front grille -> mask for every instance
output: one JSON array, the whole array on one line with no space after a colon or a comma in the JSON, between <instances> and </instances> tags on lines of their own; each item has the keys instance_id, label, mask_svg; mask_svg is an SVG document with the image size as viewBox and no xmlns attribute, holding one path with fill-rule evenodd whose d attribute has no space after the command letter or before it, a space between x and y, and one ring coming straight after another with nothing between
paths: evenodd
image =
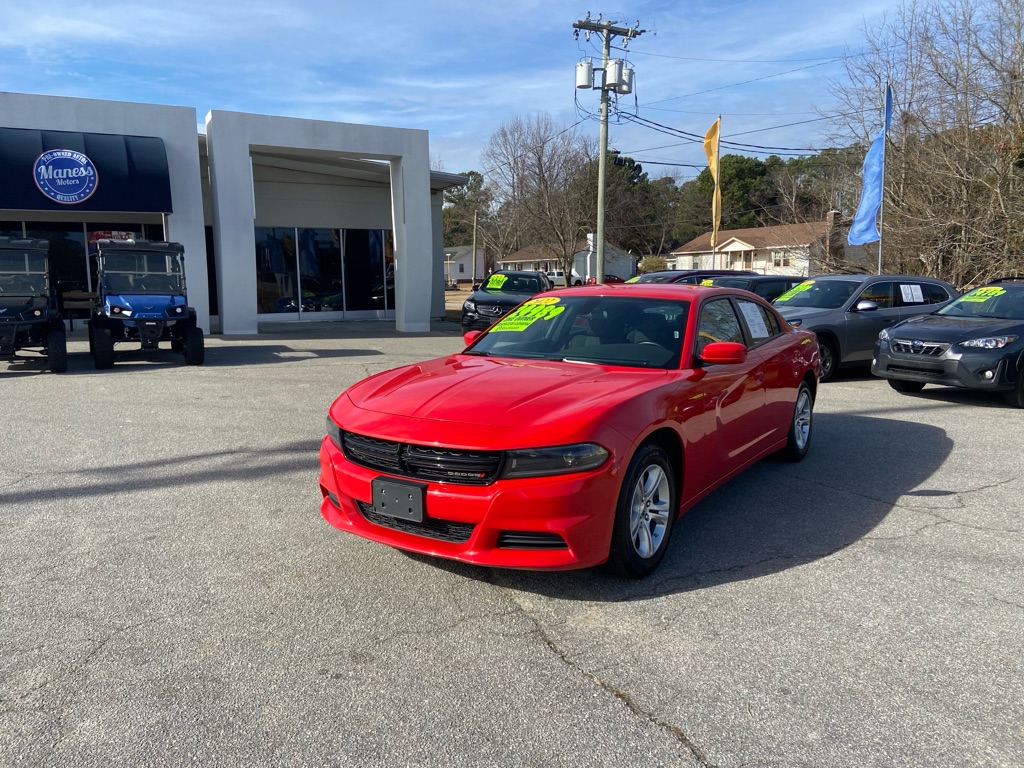
<instances>
[{"instance_id":1,"label":"front grille","mask_svg":"<svg viewBox=\"0 0 1024 768\"><path fill-rule=\"evenodd\" d=\"M941 356L949 347L950 343L914 341L902 339L891 339L891 346L893 351L902 354L908 354L935 357Z\"/></svg>"},{"instance_id":2,"label":"front grille","mask_svg":"<svg viewBox=\"0 0 1024 768\"><path fill-rule=\"evenodd\" d=\"M349 460L358 465L411 479L469 485L483 485L491 483L497 477L502 461L502 452L490 452L447 449L383 440L349 432L342 432L343 451Z\"/></svg>"},{"instance_id":3,"label":"front grille","mask_svg":"<svg viewBox=\"0 0 1024 768\"><path fill-rule=\"evenodd\" d=\"M480 314L492 316L496 317L502 315L505 311L504 307L496 305L478 305L478 311Z\"/></svg>"},{"instance_id":4,"label":"front grille","mask_svg":"<svg viewBox=\"0 0 1024 768\"><path fill-rule=\"evenodd\" d=\"M468 541L474 529L472 524L462 523L431 518L425 518L421 523L379 514L371 504L357 500L357 505L364 518L375 525L415 535L457 544Z\"/></svg>"},{"instance_id":5,"label":"front grille","mask_svg":"<svg viewBox=\"0 0 1024 768\"><path fill-rule=\"evenodd\" d=\"M501 531L498 540L498 548L518 549L549 550L568 549L568 545L560 535L548 532L510 531Z\"/></svg>"},{"instance_id":6,"label":"front grille","mask_svg":"<svg viewBox=\"0 0 1024 768\"><path fill-rule=\"evenodd\" d=\"M911 374L922 377L928 377L936 379L945 379L945 374L942 370L925 369L901 366L888 365L886 369L887 372L896 373Z\"/></svg>"}]
</instances>

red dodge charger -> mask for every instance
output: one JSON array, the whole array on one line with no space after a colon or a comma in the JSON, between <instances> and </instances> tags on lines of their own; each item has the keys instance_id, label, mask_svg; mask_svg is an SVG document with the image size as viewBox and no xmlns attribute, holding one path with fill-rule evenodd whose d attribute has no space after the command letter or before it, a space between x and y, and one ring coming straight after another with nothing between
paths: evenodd
<instances>
[{"instance_id":1,"label":"red dodge charger","mask_svg":"<svg viewBox=\"0 0 1024 768\"><path fill-rule=\"evenodd\" d=\"M492 567L546 569L584 568L607 562L620 574L639 579L653 571L664 556L675 520L710 491L770 453L798 461L808 452L819 369L815 334L791 327L769 304L748 292L725 288L651 283L623 289L593 286L552 291L526 301L485 332L470 331L464 352L376 374L350 387L331 405L321 449L321 514L335 527L401 549Z\"/></svg>"}]
</instances>

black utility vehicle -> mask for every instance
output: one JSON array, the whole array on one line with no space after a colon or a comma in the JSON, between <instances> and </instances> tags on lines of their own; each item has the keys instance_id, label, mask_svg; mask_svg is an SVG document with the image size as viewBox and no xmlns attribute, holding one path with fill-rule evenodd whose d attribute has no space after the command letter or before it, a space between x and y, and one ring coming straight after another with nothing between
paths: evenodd
<instances>
[{"instance_id":1,"label":"black utility vehicle","mask_svg":"<svg viewBox=\"0 0 1024 768\"><path fill-rule=\"evenodd\" d=\"M29 240L0 237L0 357L14 360L17 352L24 350L45 355L49 371L57 373L67 370L66 332L58 305L56 287L50 279L48 260L49 242L39 239Z\"/></svg>"},{"instance_id":2,"label":"black utility vehicle","mask_svg":"<svg viewBox=\"0 0 1024 768\"><path fill-rule=\"evenodd\" d=\"M184 247L179 243L136 240L121 241L102 239L97 242L96 275L98 289L96 301L89 322L89 342L96 369L109 368L114 365L114 348L116 343L140 344L142 350L157 350L161 341L168 341L172 350L183 354L188 365L201 365L204 361L204 341L202 329L197 326L196 311L187 304L184 268Z\"/></svg>"},{"instance_id":3,"label":"black utility vehicle","mask_svg":"<svg viewBox=\"0 0 1024 768\"><path fill-rule=\"evenodd\" d=\"M983 391L1000 391L1009 405L1024 409L1024 277L998 280L972 290L932 314L918 316L882 330L875 345L872 373L886 379L893 388L904 393L918 392L927 384L968 388Z\"/></svg>"}]
</instances>

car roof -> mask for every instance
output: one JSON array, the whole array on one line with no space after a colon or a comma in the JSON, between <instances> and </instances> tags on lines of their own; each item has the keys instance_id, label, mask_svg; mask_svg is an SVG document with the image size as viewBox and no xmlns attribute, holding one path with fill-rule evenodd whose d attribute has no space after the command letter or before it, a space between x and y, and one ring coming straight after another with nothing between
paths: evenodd
<instances>
[{"instance_id":1,"label":"car roof","mask_svg":"<svg viewBox=\"0 0 1024 768\"><path fill-rule=\"evenodd\" d=\"M491 273L487 277L494 274L501 274L513 276L516 275L525 275L529 276L546 275L546 273L541 271L518 270L500 269Z\"/></svg>"},{"instance_id":2,"label":"car roof","mask_svg":"<svg viewBox=\"0 0 1024 768\"><path fill-rule=\"evenodd\" d=\"M806 278L806 280L821 281L839 281L843 280L861 282L877 282L882 281L907 279L924 281L945 284L946 281L939 278L915 275L899 274L885 274L841 274L819 275Z\"/></svg>"}]
</instances>

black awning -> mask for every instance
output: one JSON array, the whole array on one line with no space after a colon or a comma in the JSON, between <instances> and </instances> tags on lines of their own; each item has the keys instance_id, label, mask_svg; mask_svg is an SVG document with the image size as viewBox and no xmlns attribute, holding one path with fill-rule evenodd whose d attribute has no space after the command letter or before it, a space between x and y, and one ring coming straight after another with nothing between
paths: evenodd
<instances>
[{"instance_id":1,"label":"black awning","mask_svg":"<svg viewBox=\"0 0 1024 768\"><path fill-rule=\"evenodd\" d=\"M0 128L0 210L85 211L171 213L172 207L166 152L162 138L154 137L7 128ZM62 174L69 176L67 187L79 190L78 194L60 195L64 188L56 186ZM50 156L52 150L70 150Z\"/></svg>"}]
</instances>

